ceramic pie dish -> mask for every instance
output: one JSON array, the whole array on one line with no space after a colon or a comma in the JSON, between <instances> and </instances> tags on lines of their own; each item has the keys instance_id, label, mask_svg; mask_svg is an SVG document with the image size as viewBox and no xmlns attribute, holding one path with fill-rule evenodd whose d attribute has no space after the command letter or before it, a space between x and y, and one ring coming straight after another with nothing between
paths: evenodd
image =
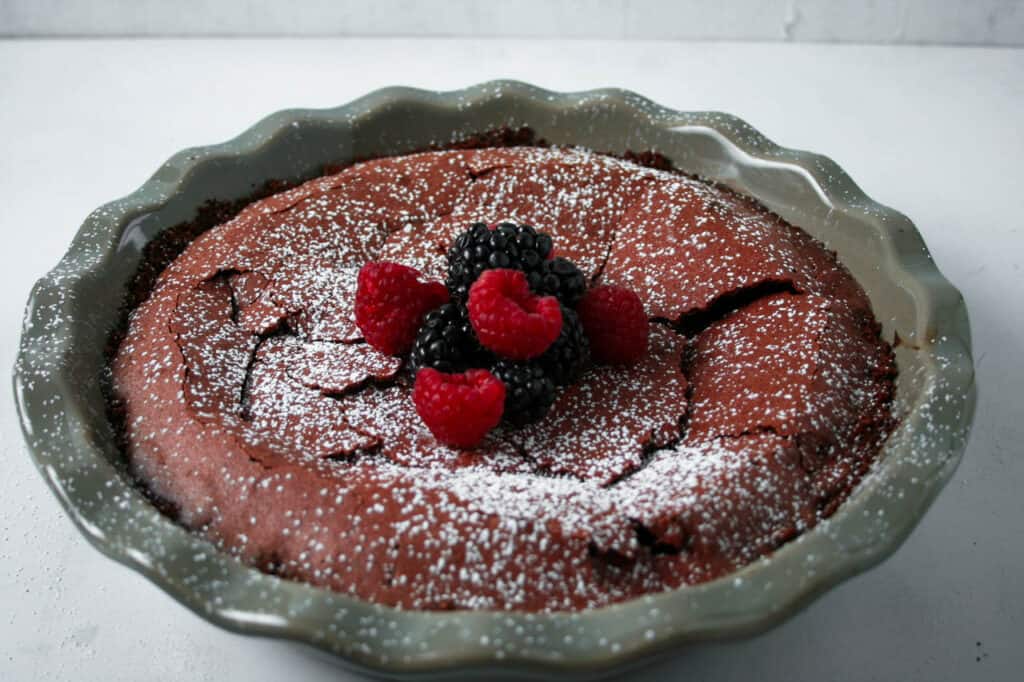
<instances>
[{"instance_id":1,"label":"ceramic pie dish","mask_svg":"<svg viewBox=\"0 0 1024 682\"><path fill-rule=\"evenodd\" d=\"M619 89L560 95L518 83L496 82L448 93L388 88L336 109L284 111L271 116L227 144L179 152L134 194L98 209L86 221L62 262L34 287L13 382L24 431L37 465L82 532L104 553L137 570L206 619L233 630L303 642L353 665L387 674L440 673L483 668L556 674L604 671L692 641L757 632L786 617L823 590L883 559L901 543L953 472L963 450L975 403L967 315L961 296L936 270L914 226L903 216L868 199L834 163L817 155L780 148L739 120L725 114L675 112ZM324 165L421 149L499 127L525 125L550 142L605 151L657 150L682 170L721 183L750 196L828 245L867 291L886 338L896 346L898 427L888 440L873 470L834 515L771 555L721 579L610 606L571 613L398 611L272 576L248 568L160 514L124 475L121 455L100 388L108 338L120 319L123 298L148 242L168 228L191 219L206 200L238 200L270 180L297 181L315 176Z\"/></svg>"}]
</instances>

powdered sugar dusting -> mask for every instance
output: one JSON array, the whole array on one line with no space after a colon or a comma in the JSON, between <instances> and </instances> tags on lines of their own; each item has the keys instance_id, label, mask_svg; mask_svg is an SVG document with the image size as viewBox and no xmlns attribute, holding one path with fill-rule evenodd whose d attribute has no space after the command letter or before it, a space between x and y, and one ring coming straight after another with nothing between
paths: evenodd
<instances>
[{"instance_id":1,"label":"powdered sugar dusting","mask_svg":"<svg viewBox=\"0 0 1024 682\"><path fill-rule=\"evenodd\" d=\"M368 380L384 381L393 378L401 366L401 360L381 353L366 344L343 344L313 341L302 344L294 361L287 371L305 387L317 389L327 395L340 395L360 387Z\"/></svg>"},{"instance_id":2,"label":"powdered sugar dusting","mask_svg":"<svg viewBox=\"0 0 1024 682\"><path fill-rule=\"evenodd\" d=\"M125 403L132 466L153 490L179 507L179 519L256 566L370 600L410 608L580 609L711 579L759 557L826 516L864 472L887 429L890 369L858 286L819 245L754 204L704 183L581 150L523 148L430 153L363 163L252 205L232 220L205 233L164 273L149 300L134 313L130 332L114 363L115 386ZM554 235L557 253L575 259L591 278L635 287L655 321L649 355L635 368L592 368L579 384L565 389L548 419L520 430L498 429L475 451L454 450L436 443L413 410L408 372L362 343L351 315L355 276L362 262L384 256L440 277L449 240L471 222L509 219L529 223Z\"/></svg>"},{"instance_id":3,"label":"powdered sugar dusting","mask_svg":"<svg viewBox=\"0 0 1024 682\"><path fill-rule=\"evenodd\" d=\"M547 417L512 434L511 438L546 471L606 484L640 467L646 452L678 440L681 435L681 422L687 411L687 382L682 371L682 356L686 346L686 339L656 325L652 330L648 353L636 366L595 366L578 381L561 392Z\"/></svg>"}]
</instances>

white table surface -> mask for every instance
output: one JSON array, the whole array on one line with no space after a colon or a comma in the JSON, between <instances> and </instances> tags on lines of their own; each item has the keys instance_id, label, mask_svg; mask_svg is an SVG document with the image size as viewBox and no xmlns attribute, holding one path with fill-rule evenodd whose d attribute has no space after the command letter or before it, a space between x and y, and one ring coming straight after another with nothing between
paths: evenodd
<instances>
[{"instance_id":1,"label":"white table surface","mask_svg":"<svg viewBox=\"0 0 1024 682\"><path fill-rule=\"evenodd\" d=\"M183 147L225 140L277 108L338 105L377 87L399 83L446 90L497 77L517 78L562 91L618 84L679 109L719 109L737 114L783 145L812 149L832 157L873 197L906 213L917 223L941 269L966 295L973 326L980 396L971 442L958 472L906 544L885 564L836 588L782 626L754 639L696 647L630 676L633 680L1020 680L1024 665L1024 406L1021 395L1024 342L1024 50L713 43L375 40L0 41L0 315L0 368L13 365L23 307L31 284L58 260L81 221L94 206L132 191L171 154ZM101 556L78 535L33 467L22 443L10 392L5 386L0 400L0 680L344 680L356 678L287 645L229 634L196 617L142 578Z\"/></svg>"}]
</instances>

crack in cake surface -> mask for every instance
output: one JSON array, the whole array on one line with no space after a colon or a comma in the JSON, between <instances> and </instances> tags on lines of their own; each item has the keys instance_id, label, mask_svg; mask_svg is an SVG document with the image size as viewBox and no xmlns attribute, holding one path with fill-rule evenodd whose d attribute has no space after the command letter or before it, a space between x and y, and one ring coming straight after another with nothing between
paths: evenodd
<instances>
[{"instance_id":1,"label":"crack in cake surface","mask_svg":"<svg viewBox=\"0 0 1024 682\"><path fill-rule=\"evenodd\" d=\"M149 299L137 310L112 367L115 387L124 405L128 456L148 487L180 508L179 519L253 564L273 556L278 573L374 601L410 608L580 609L718 577L764 554L830 513L871 462L886 431L892 366L862 290L821 246L748 200L681 176L580 150L517 148L437 152L353 166L251 207L199 239L165 271ZM655 324L648 364L630 371L599 367L585 383L565 391L562 415L523 430L498 429L476 452L452 450L434 441L411 408L409 378L396 364L367 354L345 307L361 259L384 257L442 275L445 244L469 222L514 219L558 234L570 253L584 256L591 278L637 289L653 319L679 320L691 338ZM764 367L777 368L795 397L787 404L772 375L754 372L759 356ZM697 365L682 361L689 342Z\"/></svg>"}]
</instances>

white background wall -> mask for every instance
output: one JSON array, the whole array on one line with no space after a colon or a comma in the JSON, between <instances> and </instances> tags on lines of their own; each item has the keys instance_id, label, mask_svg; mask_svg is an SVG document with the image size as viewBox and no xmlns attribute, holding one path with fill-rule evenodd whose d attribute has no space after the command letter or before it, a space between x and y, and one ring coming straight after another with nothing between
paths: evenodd
<instances>
[{"instance_id":1,"label":"white background wall","mask_svg":"<svg viewBox=\"0 0 1024 682\"><path fill-rule=\"evenodd\" d=\"M0 0L0 36L275 35L397 35L631 38L990 45L1024 46L1024 0L427 0Z\"/></svg>"}]
</instances>

